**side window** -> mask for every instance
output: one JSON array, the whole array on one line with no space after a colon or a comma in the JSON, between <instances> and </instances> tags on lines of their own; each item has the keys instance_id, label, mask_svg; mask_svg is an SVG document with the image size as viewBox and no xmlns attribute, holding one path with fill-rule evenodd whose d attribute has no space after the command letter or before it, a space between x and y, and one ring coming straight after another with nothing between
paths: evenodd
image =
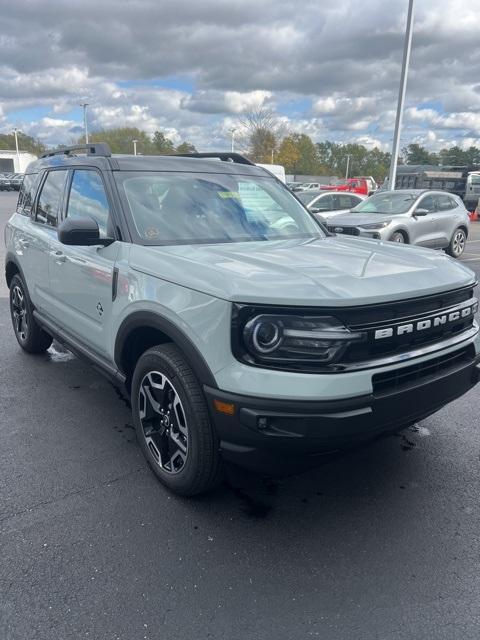
<instances>
[{"instance_id":1,"label":"side window","mask_svg":"<svg viewBox=\"0 0 480 640\"><path fill-rule=\"evenodd\" d=\"M350 196L350 200L351 202L350 207L352 208L356 206L362 202L362 199L354 196Z\"/></svg>"},{"instance_id":2,"label":"side window","mask_svg":"<svg viewBox=\"0 0 480 640\"><path fill-rule=\"evenodd\" d=\"M420 202L417 207L418 208L427 210L429 213L434 212L437 210L437 209L434 196L430 195L426 195Z\"/></svg>"},{"instance_id":3,"label":"side window","mask_svg":"<svg viewBox=\"0 0 480 640\"><path fill-rule=\"evenodd\" d=\"M331 195L325 195L312 204L310 208L319 209L322 211L329 211L334 210L335 207L333 199Z\"/></svg>"},{"instance_id":4,"label":"side window","mask_svg":"<svg viewBox=\"0 0 480 640\"><path fill-rule=\"evenodd\" d=\"M452 200L449 196L445 195L439 195L438 197L437 195L438 210L441 211L447 211L451 210L456 207L455 206Z\"/></svg>"},{"instance_id":5,"label":"side window","mask_svg":"<svg viewBox=\"0 0 480 640\"><path fill-rule=\"evenodd\" d=\"M75 170L72 182L68 201L67 212L67 217L78 217L82 218L89 217L93 218L98 224L101 237L107 237L107 227L109 215L109 207L107 197L101 177L96 170Z\"/></svg>"},{"instance_id":6,"label":"side window","mask_svg":"<svg viewBox=\"0 0 480 640\"><path fill-rule=\"evenodd\" d=\"M38 201L36 209L36 221L42 223L55 227L57 226L58 217L60 209L67 172L66 170L55 170L49 172L43 184Z\"/></svg>"},{"instance_id":7,"label":"side window","mask_svg":"<svg viewBox=\"0 0 480 640\"><path fill-rule=\"evenodd\" d=\"M26 174L23 179L19 192L19 196L17 204L17 212L28 216L30 215L37 187L39 174Z\"/></svg>"},{"instance_id":8,"label":"side window","mask_svg":"<svg viewBox=\"0 0 480 640\"><path fill-rule=\"evenodd\" d=\"M350 195L344 194L339 194L335 196L334 197L334 206L335 210L345 209L349 209L353 206L351 203L353 199Z\"/></svg>"}]
</instances>

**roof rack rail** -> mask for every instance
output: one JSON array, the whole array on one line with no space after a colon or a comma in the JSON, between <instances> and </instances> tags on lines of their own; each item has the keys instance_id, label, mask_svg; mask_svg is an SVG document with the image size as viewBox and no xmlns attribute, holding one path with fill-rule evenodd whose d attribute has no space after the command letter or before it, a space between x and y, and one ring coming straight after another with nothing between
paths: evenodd
<instances>
[{"instance_id":1,"label":"roof rack rail","mask_svg":"<svg viewBox=\"0 0 480 640\"><path fill-rule=\"evenodd\" d=\"M256 165L244 156L238 153L232 152L203 152L197 153L173 154L178 157L202 158L206 158L219 159L223 161L255 166Z\"/></svg>"},{"instance_id":2,"label":"roof rack rail","mask_svg":"<svg viewBox=\"0 0 480 640\"><path fill-rule=\"evenodd\" d=\"M70 155L73 151L86 150L87 155L91 155L107 157L111 157L111 151L109 145L106 143L92 143L92 144L68 146L69 147L60 148L49 151L41 155L40 158L45 158L57 155Z\"/></svg>"}]
</instances>

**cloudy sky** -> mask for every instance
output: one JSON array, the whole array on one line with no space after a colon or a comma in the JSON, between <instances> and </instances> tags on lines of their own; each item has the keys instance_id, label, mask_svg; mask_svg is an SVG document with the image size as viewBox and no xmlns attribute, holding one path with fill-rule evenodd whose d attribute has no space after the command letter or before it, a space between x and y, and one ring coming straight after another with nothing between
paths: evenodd
<instances>
[{"instance_id":1,"label":"cloudy sky","mask_svg":"<svg viewBox=\"0 0 480 640\"><path fill-rule=\"evenodd\" d=\"M352 140L389 149L392 136L408 0L141 0L0 0L0 132L9 132L15 126L49 144L71 141L81 133L81 100L89 102L89 125L91 129L134 125L151 133L161 128L176 142L187 139L203 150L225 148L230 143L228 129L236 125L243 112L264 105L274 110L289 130L308 133L316 141L328 139L343 142ZM461 146L480 145L480 11L472 0L416 0L414 35L402 145L414 141L435 149L456 143Z\"/></svg>"}]
</instances>

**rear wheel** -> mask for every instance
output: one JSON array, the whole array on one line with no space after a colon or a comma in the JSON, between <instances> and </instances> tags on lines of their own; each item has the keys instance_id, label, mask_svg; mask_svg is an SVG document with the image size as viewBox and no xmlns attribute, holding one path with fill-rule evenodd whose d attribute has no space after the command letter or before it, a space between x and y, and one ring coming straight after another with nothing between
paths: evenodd
<instances>
[{"instance_id":1,"label":"rear wheel","mask_svg":"<svg viewBox=\"0 0 480 640\"><path fill-rule=\"evenodd\" d=\"M465 249L467 237L465 231L459 228L454 233L451 240L449 245L446 251L449 255L455 258L459 258L463 253Z\"/></svg>"},{"instance_id":2,"label":"rear wheel","mask_svg":"<svg viewBox=\"0 0 480 640\"><path fill-rule=\"evenodd\" d=\"M400 232L394 232L391 237L390 240L390 241L400 243L404 243L406 242L404 234Z\"/></svg>"},{"instance_id":3,"label":"rear wheel","mask_svg":"<svg viewBox=\"0 0 480 640\"><path fill-rule=\"evenodd\" d=\"M26 351L30 353L43 353L52 345L53 338L40 327L36 322L33 315L33 306L30 300L27 289L21 277L17 274L12 279L10 285L10 310L13 327L19 345Z\"/></svg>"},{"instance_id":4,"label":"rear wheel","mask_svg":"<svg viewBox=\"0 0 480 640\"><path fill-rule=\"evenodd\" d=\"M136 367L132 382L132 412L139 444L152 470L162 483L175 493L189 496L205 492L217 485L221 478L220 456L218 439L211 424L205 399L201 388L193 372L180 351L174 344L154 346L141 356Z\"/></svg>"}]
</instances>

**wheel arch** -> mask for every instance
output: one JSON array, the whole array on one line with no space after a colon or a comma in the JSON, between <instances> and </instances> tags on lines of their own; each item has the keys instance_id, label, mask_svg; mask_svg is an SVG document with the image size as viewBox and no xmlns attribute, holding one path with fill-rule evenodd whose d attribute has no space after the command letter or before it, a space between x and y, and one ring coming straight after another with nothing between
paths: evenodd
<instances>
[{"instance_id":1,"label":"wheel arch","mask_svg":"<svg viewBox=\"0 0 480 640\"><path fill-rule=\"evenodd\" d=\"M396 233L400 233L403 235L405 242L405 244L410 244L410 236L407 229L404 227L399 227L393 231L392 235Z\"/></svg>"},{"instance_id":2,"label":"wheel arch","mask_svg":"<svg viewBox=\"0 0 480 640\"><path fill-rule=\"evenodd\" d=\"M15 275L19 274L24 282L26 285L26 283L22 269L20 266L18 261L13 253L8 252L5 259L5 278L8 289L10 285L12 279Z\"/></svg>"},{"instance_id":3,"label":"wheel arch","mask_svg":"<svg viewBox=\"0 0 480 640\"><path fill-rule=\"evenodd\" d=\"M201 384L216 387L216 383L213 374L203 356L190 338L171 321L151 311L137 311L128 316L120 325L115 341L114 356L115 363L121 373L125 375L127 388L130 388L130 384L137 361L146 350L158 344L173 343L181 350Z\"/></svg>"}]
</instances>

